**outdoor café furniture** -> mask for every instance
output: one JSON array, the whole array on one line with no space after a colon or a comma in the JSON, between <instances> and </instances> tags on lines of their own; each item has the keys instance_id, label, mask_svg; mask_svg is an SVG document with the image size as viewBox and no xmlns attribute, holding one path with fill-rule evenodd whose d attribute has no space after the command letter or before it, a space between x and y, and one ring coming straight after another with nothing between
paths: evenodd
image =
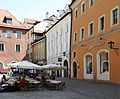
<instances>
[{"instance_id":1,"label":"outdoor caf\u00e9 furniture","mask_svg":"<svg viewBox=\"0 0 120 99\"><path fill-rule=\"evenodd\" d=\"M61 81L53 80L46 80L47 84L47 88L49 88L51 90L63 90L64 87L66 90L65 82Z\"/></svg>"},{"instance_id":2,"label":"outdoor caf\u00e9 furniture","mask_svg":"<svg viewBox=\"0 0 120 99\"><path fill-rule=\"evenodd\" d=\"M25 90L35 90L39 89L39 85L40 81L34 80L36 79L26 78L25 81Z\"/></svg>"}]
</instances>

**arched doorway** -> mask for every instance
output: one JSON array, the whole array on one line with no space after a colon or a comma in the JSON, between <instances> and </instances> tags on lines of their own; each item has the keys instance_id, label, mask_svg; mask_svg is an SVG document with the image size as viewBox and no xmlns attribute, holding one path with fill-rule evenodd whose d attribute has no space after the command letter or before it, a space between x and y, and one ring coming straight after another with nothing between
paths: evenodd
<instances>
[{"instance_id":1,"label":"arched doorway","mask_svg":"<svg viewBox=\"0 0 120 99\"><path fill-rule=\"evenodd\" d=\"M64 77L68 77L68 61L66 59L64 62L64 66L67 68L64 70Z\"/></svg>"},{"instance_id":2,"label":"arched doorway","mask_svg":"<svg viewBox=\"0 0 120 99\"><path fill-rule=\"evenodd\" d=\"M73 62L73 78L77 78L77 63L75 62Z\"/></svg>"}]
</instances>

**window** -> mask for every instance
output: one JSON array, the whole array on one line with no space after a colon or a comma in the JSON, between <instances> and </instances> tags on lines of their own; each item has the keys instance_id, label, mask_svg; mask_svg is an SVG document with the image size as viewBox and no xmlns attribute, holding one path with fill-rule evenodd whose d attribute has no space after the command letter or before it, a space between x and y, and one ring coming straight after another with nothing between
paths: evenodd
<instances>
[{"instance_id":1,"label":"window","mask_svg":"<svg viewBox=\"0 0 120 99\"><path fill-rule=\"evenodd\" d=\"M12 24L12 18L10 18L4 17L4 18L3 22L7 24Z\"/></svg>"},{"instance_id":2,"label":"window","mask_svg":"<svg viewBox=\"0 0 120 99\"><path fill-rule=\"evenodd\" d=\"M76 8L75 11L75 18L77 18L78 14L78 8Z\"/></svg>"},{"instance_id":3,"label":"window","mask_svg":"<svg viewBox=\"0 0 120 99\"><path fill-rule=\"evenodd\" d=\"M104 49L100 50L97 54L97 75L98 79L107 80L109 80L110 76L110 71L109 58L109 54L108 50Z\"/></svg>"},{"instance_id":4,"label":"window","mask_svg":"<svg viewBox=\"0 0 120 99\"><path fill-rule=\"evenodd\" d=\"M89 5L90 7L94 5L94 0L89 0L90 5L89 3Z\"/></svg>"},{"instance_id":5,"label":"window","mask_svg":"<svg viewBox=\"0 0 120 99\"><path fill-rule=\"evenodd\" d=\"M22 32L18 31L16 31L16 37L17 39L21 39L22 36Z\"/></svg>"},{"instance_id":6,"label":"window","mask_svg":"<svg viewBox=\"0 0 120 99\"><path fill-rule=\"evenodd\" d=\"M84 28L81 28L80 31L80 40L82 40L84 36Z\"/></svg>"},{"instance_id":7,"label":"window","mask_svg":"<svg viewBox=\"0 0 120 99\"><path fill-rule=\"evenodd\" d=\"M16 50L16 52L20 52L20 44L16 44L15 52Z\"/></svg>"},{"instance_id":8,"label":"window","mask_svg":"<svg viewBox=\"0 0 120 99\"><path fill-rule=\"evenodd\" d=\"M76 42L77 38L77 33L74 33L74 42Z\"/></svg>"},{"instance_id":9,"label":"window","mask_svg":"<svg viewBox=\"0 0 120 99\"><path fill-rule=\"evenodd\" d=\"M3 68L4 64L3 66L3 62L0 62L0 68Z\"/></svg>"},{"instance_id":10,"label":"window","mask_svg":"<svg viewBox=\"0 0 120 99\"><path fill-rule=\"evenodd\" d=\"M2 30L0 30L0 38L2 35Z\"/></svg>"},{"instance_id":11,"label":"window","mask_svg":"<svg viewBox=\"0 0 120 99\"><path fill-rule=\"evenodd\" d=\"M104 29L105 24L104 26L105 22L104 16L102 16L99 18L99 23L98 21L99 24L98 25L99 29L98 27L99 31L103 31Z\"/></svg>"},{"instance_id":12,"label":"window","mask_svg":"<svg viewBox=\"0 0 120 99\"><path fill-rule=\"evenodd\" d=\"M92 58L92 54L90 53L86 53L83 58L84 58L84 78L91 79L93 79L93 65L92 67L93 63L92 60L93 62Z\"/></svg>"},{"instance_id":13,"label":"window","mask_svg":"<svg viewBox=\"0 0 120 99\"><path fill-rule=\"evenodd\" d=\"M93 22L91 22L90 24L89 22L88 28L88 32L89 36L93 35L94 25L93 27Z\"/></svg>"},{"instance_id":14,"label":"window","mask_svg":"<svg viewBox=\"0 0 120 99\"><path fill-rule=\"evenodd\" d=\"M87 55L86 58L86 74L92 74L92 56L91 55Z\"/></svg>"},{"instance_id":15,"label":"window","mask_svg":"<svg viewBox=\"0 0 120 99\"><path fill-rule=\"evenodd\" d=\"M111 14L111 25L115 25L119 23L119 11L117 6L116 8L112 9Z\"/></svg>"},{"instance_id":16,"label":"window","mask_svg":"<svg viewBox=\"0 0 120 99\"><path fill-rule=\"evenodd\" d=\"M76 58L76 52L74 50L73 54L73 58Z\"/></svg>"},{"instance_id":17,"label":"window","mask_svg":"<svg viewBox=\"0 0 120 99\"><path fill-rule=\"evenodd\" d=\"M6 36L7 38L11 38L12 36L12 31L7 30L6 32L7 32Z\"/></svg>"},{"instance_id":18,"label":"window","mask_svg":"<svg viewBox=\"0 0 120 99\"><path fill-rule=\"evenodd\" d=\"M12 24L12 19L11 18L7 18L6 21L7 24Z\"/></svg>"},{"instance_id":19,"label":"window","mask_svg":"<svg viewBox=\"0 0 120 99\"><path fill-rule=\"evenodd\" d=\"M5 47L4 49L5 45L2 43L0 43L0 51L4 51Z\"/></svg>"},{"instance_id":20,"label":"window","mask_svg":"<svg viewBox=\"0 0 120 99\"><path fill-rule=\"evenodd\" d=\"M81 11L82 13L85 12L85 2L82 2L81 7Z\"/></svg>"}]
</instances>

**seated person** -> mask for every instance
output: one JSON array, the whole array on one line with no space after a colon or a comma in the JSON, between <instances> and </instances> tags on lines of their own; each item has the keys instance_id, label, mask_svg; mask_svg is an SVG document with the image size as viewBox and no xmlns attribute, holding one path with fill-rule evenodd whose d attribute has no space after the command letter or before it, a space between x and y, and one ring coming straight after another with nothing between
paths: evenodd
<instances>
[{"instance_id":1,"label":"seated person","mask_svg":"<svg viewBox=\"0 0 120 99\"><path fill-rule=\"evenodd\" d=\"M19 77L18 82L19 82L19 86L20 88L24 88L25 84L25 78L23 77Z\"/></svg>"},{"instance_id":2,"label":"seated person","mask_svg":"<svg viewBox=\"0 0 120 99\"><path fill-rule=\"evenodd\" d=\"M7 80L5 75L4 74L1 80L1 85L6 83Z\"/></svg>"},{"instance_id":3,"label":"seated person","mask_svg":"<svg viewBox=\"0 0 120 99\"><path fill-rule=\"evenodd\" d=\"M47 80L46 79L44 75L44 73L41 77L41 81L43 82Z\"/></svg>"},{"instance_id":4,"label":"seated person","mask_svg":"<svg viewBox=\"0 0 120 99\"><path fill-rule=\"evenodd\" d=\"M51 77L52 80L55 80L55 74L52 74Z\"/></svg>"}]
</instances>

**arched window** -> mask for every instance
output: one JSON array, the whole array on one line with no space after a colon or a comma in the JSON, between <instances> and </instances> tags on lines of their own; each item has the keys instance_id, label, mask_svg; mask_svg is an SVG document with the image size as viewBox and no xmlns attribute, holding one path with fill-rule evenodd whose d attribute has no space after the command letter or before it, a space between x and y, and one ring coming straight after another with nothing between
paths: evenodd
<instances>
[{"instance_id":1,"label":"arched window","mask_svg":"<svg viewBox=\"0 0 120 99\"><path fill-rule=\"evenodd\" d=\"M109 62L108 61L104 61L102 64L102 73L108 73L109 71Z\"/></svg>"},{"instance_id":2,"label":"arched window","mask_svg":"<svg viewBox=\"0 0 120 99\"><path fill-rule=\"evenodd\" d=\"M108 52L104 52L103 50L102 52L99 53L99 63L100 63L99 65L100 65L100 74L104 73L106 70L109 71ZM105 69L107 69L105 70Z\"/></svg>"},{"instance_id":3,"label":"arched window","mask_svg":"<svg viewBox=\"0 0 120 99\"><path fill-rule=\"evenodd\" d=\"M3 68L3 64L4 63L0 62L0 68Z\"/></svg>"},{"instance_id":4,"label":"arched window","mask_svg":"<svg viewBox=\"0 0 120 99\"><path fill-rule=\"evenodd\" d=\"M92 74L92 56L90 55L88 55L84 58L86 58L86 73L88 74Z\"/></svg>"},{"instance_id":5,"label":"arched window","mask_svg":"<svg viewBox=\"0 0 120 99\"><path fill-rule=\"evenodd\" d=\"M97 78L103 80L109 80L110 76L109 78L110 74L109 76L110 72L109 59L109 51L105 49L101 49L103 50L98 51L97 56Z\"/></svg>"},{"instance_id":6,"label":"arched window","mask_svg":"<svg viewBox=\"0 0 120 99\"><path fill-rule=\"evenodd\" d=\"M93 79L93 71L92 60L93 62L92 58L92 54L90 53L86 53L84 56L84 78L91 79Z\"/></svg>"}]
</instances>

